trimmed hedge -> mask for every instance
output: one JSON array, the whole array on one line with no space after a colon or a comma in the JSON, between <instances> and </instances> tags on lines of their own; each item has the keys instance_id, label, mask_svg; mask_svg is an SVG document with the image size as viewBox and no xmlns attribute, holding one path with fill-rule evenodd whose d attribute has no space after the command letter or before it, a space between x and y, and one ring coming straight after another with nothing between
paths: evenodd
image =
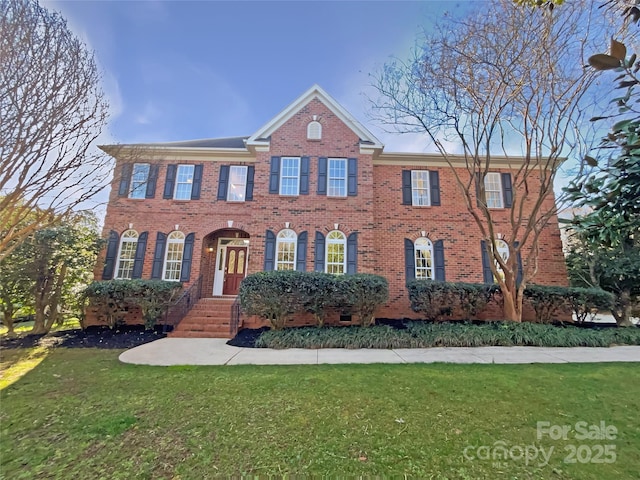
<instances>
[{"instance_id":1,"label":"trimmed hedge","mask_svg":"<svg viewBox=\"0 0 640 480\"><path fill-rule=\"evenodd\" d=\"M497 301L499 290L497 285L431 281L427 280L412 280L407 285L411 307L415 311L423 314L425 319L432 321L440 320L457 312L466 320L477 319L477 315L491 302ZM524 291L525 301L535 310L537 322L550 323L563 313L570 311L575 315L578 322L583 322L589 315L593 316L599 311L610 309L613 302L613 295L600 289L589 289L572 287L546 286L531 284Z\"/></svg>"},{"instance_id":2,"label":"trimmed hedge","mask_svg":"<svg viewBox=\"0 0 640 480\"><path fill-rule=\"evenodd\" d=\"M141 309L144 321L145 328L149 329L153 327L173 302L182 289L182 283L171 281L134 279L136 280L119 280L95 281L88 286L82 294L88 303L88 306L96 308L98 317L111 328L124 322L128 307L136 306Z\"/></svg>"},{"instance_id":3,"label":"trimmed hedge","mask_svg":"<svg viewBox=\"0 0 640 480\"><path fill-rule=\"evenodd\" d=\"M288 319L294 314L306 312L313 314L319 327L324 325L328 311L333 310L357 315L362 326L367 326L373 324L375 309L388 302L388 284L385 278L370 274L359 274L339 276L316 272L284 271L257 272L248 276L242 281L239 292L240 304L244 313L261 317L268 320L276 331L284 328Z\"/></svg>"},{"instance_id":4,"label":"trimmed hedge","mask_svg":"<svg viewBox=\"0 0 640 480\"><path fill-rule=\"evenodd\" d=\"M496 346L589 347L606 347L616 345L640 345L640 328L597 328L589 329L576 327L571 325L559 326L537 323L489 322L479 325L463 322L429 323L428 322L408 322L405 329L395 329L386 325L379 325L368 328L354 326L346 327L330 327L321 329L313 327L292 328L281 331L265 331L256 341L255 347L280 349L289 348L350 348L378 348L383 349L400 348L461 347Z\"/></svg>"}]
</instances>

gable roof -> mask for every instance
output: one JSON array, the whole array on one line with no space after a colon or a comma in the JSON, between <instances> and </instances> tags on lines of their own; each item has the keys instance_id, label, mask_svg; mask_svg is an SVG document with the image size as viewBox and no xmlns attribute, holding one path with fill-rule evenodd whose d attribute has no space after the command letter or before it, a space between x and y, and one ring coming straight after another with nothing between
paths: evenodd
<instances>
[{"instance_id":1,"label":"gable roof","mask_svg":"<svg viewBox=\"0 0 640 480\"><path fill-rule=\"evenodd\" d=\"M275 117L262 127L247 140L247 146L255 146L268 145L271 134L279 128L302 108L314 99L318 99L333 113L358 136L362 144L365 144L371 148L383 149L383 144L365 127L321 88L316 84L296 99Z\"/></svg>"}]
</instances>

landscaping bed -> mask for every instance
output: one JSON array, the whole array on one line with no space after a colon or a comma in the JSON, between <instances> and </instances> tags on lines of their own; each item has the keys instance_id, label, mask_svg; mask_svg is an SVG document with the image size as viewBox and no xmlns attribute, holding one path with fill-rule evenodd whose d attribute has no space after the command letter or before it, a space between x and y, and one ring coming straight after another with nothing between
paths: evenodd
<instances>
[{"instance_id":1,"label":"landscaping bed","mask_svg":"<svg viewBox=\"0 0 640 480\"><path fill-rule=\"evenodd\" d=\"M282 349L287 348L378 348L382 349L399 348L510 346L573 347L607 347L617 345L640 345L640 328L635 327L623 328L615 328L594 324L589 327L583 325L563 324L554 325L531 323L491 322L433 322L402 320L379 320L377 325L367 328L355 326L337 327L295 327L277 331L265 329L242 331L228 343L235 346Z\"/></svg>"},{"instance_id":2,"label":"landscaping bed","mask_svg":"<svg viewBox=\"0 0 640 480\"><path fill-rule=\"evenodd\" d=\"M73 329L54 331L46 335L23 335L13 338L3 336L0 340L0 348L27 348L39 346L45 343L49 346L73 348L129 349L167 336L161 326L146 331L143 325L127 325L112 329L105 326L91 326L84 329Z\"/></svg>"}]
</instances>

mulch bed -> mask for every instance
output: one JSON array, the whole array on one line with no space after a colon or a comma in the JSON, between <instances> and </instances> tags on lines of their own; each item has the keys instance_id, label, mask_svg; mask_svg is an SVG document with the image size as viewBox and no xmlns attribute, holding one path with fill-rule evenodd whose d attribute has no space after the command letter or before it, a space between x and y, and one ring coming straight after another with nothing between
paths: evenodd
<instances>
[{"instance_id":1,"label":"mulch bed","mask_svg":"<svg viewBox=\"0 0 640 480\"><path fill-rule=\"evenodd\" d=\"M79 329L65 330L51 332L47 335L27 335L11 338L4 336L0 339L0 347L9 349L34 347L45 343L50 346L73 348L129 349L167 336L162 327L151 330L145 330L143 326L124 326L111 329L105 326L92 326L83 330Z\"/></svg>"}]
</instances>

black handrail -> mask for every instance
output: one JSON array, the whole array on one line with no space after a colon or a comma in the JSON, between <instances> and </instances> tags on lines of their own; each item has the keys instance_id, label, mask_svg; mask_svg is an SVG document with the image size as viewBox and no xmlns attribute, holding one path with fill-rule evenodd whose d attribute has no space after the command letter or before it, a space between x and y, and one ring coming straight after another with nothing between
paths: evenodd
<instances>
[{"instance_id":1,"label":"black handrail","mask_svg":"<svg viewBox=\"0 0 640 480\"><path fill-rule=\"evenodd\" d=\"M165 315L164 326L173 326L174 329L193 307L201 297L202 287L202 274L188 289L184 291L174 304L170 306Z\"/></svg>"},{"instance_id":2,"label":"black handrail","mask_svg":"<svg viewBox=\"0 0 640 480\"><path fill-rule=\"evenodd\" d=\"M242 313L239 300L237 296L231 307L230 330L230 334L232 338L236 336L238 332Z\"/></svg>"}]
</instances>

